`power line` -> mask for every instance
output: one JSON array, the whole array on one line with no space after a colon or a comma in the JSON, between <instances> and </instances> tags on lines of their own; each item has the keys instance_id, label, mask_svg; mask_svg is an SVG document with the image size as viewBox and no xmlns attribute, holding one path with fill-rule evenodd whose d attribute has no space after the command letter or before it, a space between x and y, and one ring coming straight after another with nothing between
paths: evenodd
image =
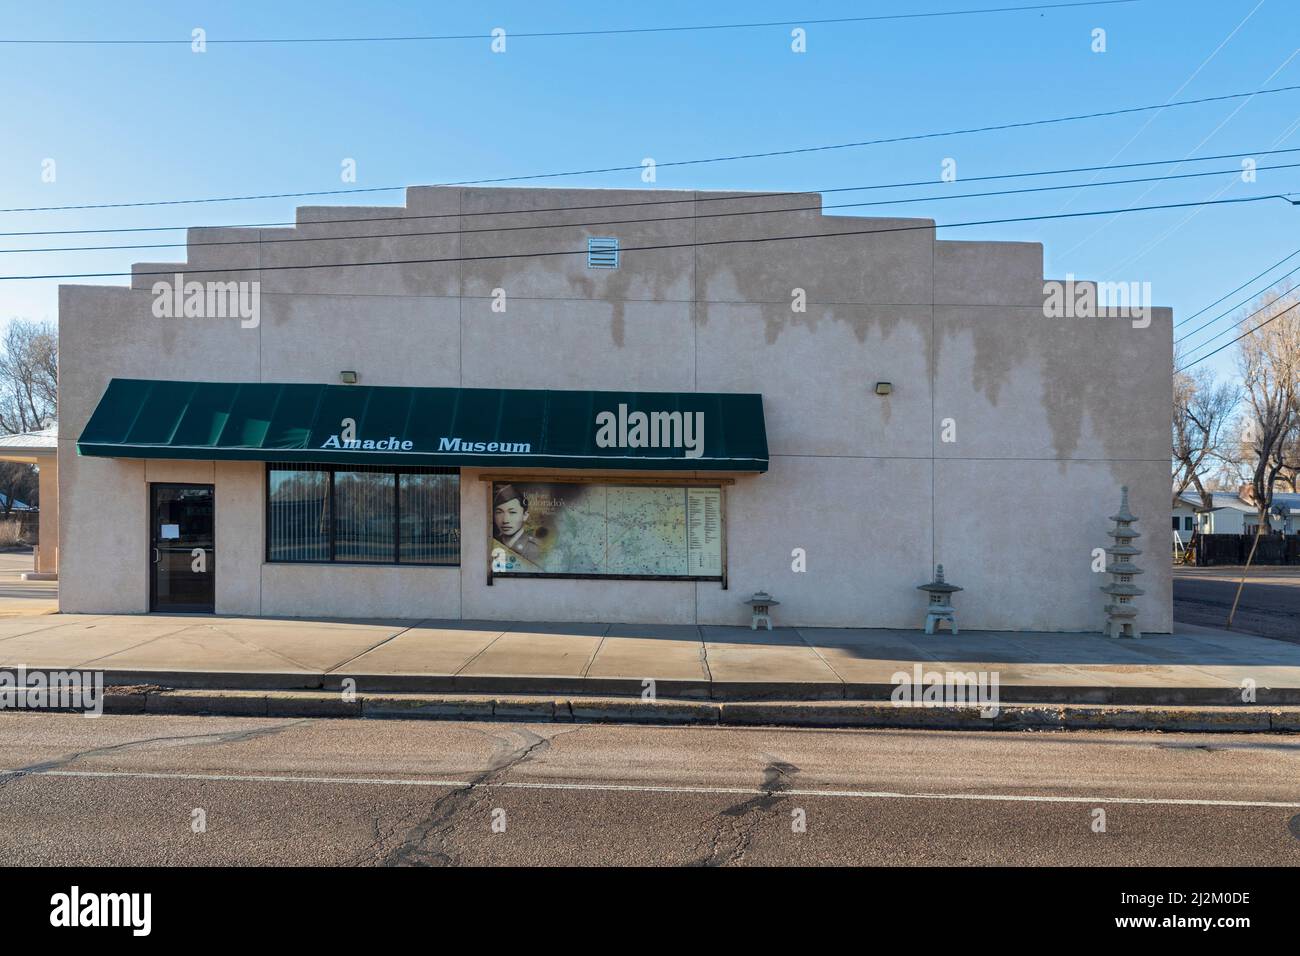
<instances>
[{"instance_id":1,"label":"power line","mask_svg":"<svg viewBox=\"0 0 1300 956\"><path fill-rule=\"evenodd\" d=\"M1260 0L1257 4L1219 43L1197 66L1170 95L1171 100L1178 96L1206 67L1222 50L1254 15L1266 0ZM1120 156L1139 139L1157 118L1158 113L1149 117L1135 133L1111 156L1108 162L1112 162ZM1088 241L1108 224L1103 224L1089 235L1075 243L1061 254L1063 258ZM1061 210L1070 205L1076 197L1071 196Z\"/></svg>"},{"instance_id":2,"label":"power line","mask_svg":"<svg viewBox=\"0 0 1300 956\"><path fill-rule=\"evenodd\" d=\"M1253 317L1266 309L1284 297L1300 288L1300 283L1281 293L1278 298L1266 304L1248 315L1236 324L1241 325ZM1232 331L1231 325L1187 352L1188 355L1192 354Z\"/></svg>"},{"instance_id":3,"label":"power line","mask_svg":"<svg viewBox=\"0 0 1300 956\"><path fill-rule=\"evenodd\" d=\"M1230 315L1235 311L1248 303L1257 294L1252 294L1251 296L1226 310L1222 313L1191 332L1185 334L1174 341L1174 345L1180 344L1184 341L1216 323L1226 317ZM1300 266L1298 266L1278 277L1278 279L1274 280L1276 282L1288 277L1300 270ZM1205 342L1195 348L1198 349L1214 339L1213 338ZM1300 254L1300 250L1298 250L1286 258L1288 259L1297 254ZM1248 281L1245 285L1251 284ZM1281 261L1287 261L1285 259Z\"/></svg>"},{"instance_id":4,"label":"power line","mask_svg":"<svg viewBox=\"0 0 1300 956\"><path fill-rule=\"evenodd\" d=\"M1253 277L1209 304L1197 312L1175 324L1174 330L1189 322L1224 300L1257 280L1280 265L1300 254L1299 248Z\"/></svg>"},{"instance_id":5,"label":"power line","mask_svg":"<svg viewBox=\"0 0 1300 956\"><path fill-rule=\"evenodd\" d=\"M1074 184L1063 184L969 193L783 208L704 213L646 218L610 219L582 222L546 223L482 228L380 233L364 235L295 236L269 239L251 238L165 243L146 243L15 249L0 249L0 254L25 253L41 253L211 247L233 245L244 246L254 242L268 244L325 242L506 233L523 231L613 225L633 225L662 222L675 222L784 213L899 205L1026 194L1077 188L1089 188L1220 175L1239 175L1239 168ZM732 198L767 198L771 195L810 196L819 191L813 191L785 194L753 194L748 197L727 197ZM1260 172L1300 167L1300 162L1258 168ZM877 186L843 187L835 191L852 191L881 188Z\"/></svg>"},{"instance_id":6,"label":"power line","mask_svg":"<svg viewBox=\"0 0 1300 956\"><path fill-rule=\"evenodd\" d=\"M488 216L520 215L549 212L566 212L594 209L634 208L689 203L694 204L751 200L758 194L767 199L819 193L823 194L940 185L933 178L917 181L844 187L822 188L780 192L749 192L738 195L710 196L699 197L694 194L679 198L644 201L540 207L523 209L483 210L456 213L400 214L380 216L337 218L320 221L301 222L297 220L172 226L118 227L110 228L0 232L0 237L14 237L184 231L195 228L259 228L292 227L326 222L330 224L360 223ZM1259 150L1250 150L1209 156L997 174L961 178L959 182L967 183L1136 168L1300 152L1300 147ZM436 187L401 186L384 189L443 188Z\"/></svg>"},{"instance_id":7,"label":"power line","mask_svg":"<svg viewBox=\"0 0 1300 956\"><path fill-rule=\"evenodd\" d=\"M1199 214L1199 210L1191 210L1180 221L1169 226L1162 232L1146 240L1143 246L1137 252L1127 256L1121 264L1109 271L1117 272L1146 257L1158 246L1184 227ZM1211 133L1204 137L1193 151L1206 143L1249 103L1248 99L1240 102L1219 124ZM1270 76L1270 80L1275 76L1300 53L1300 47L1297 47ZM1274 141L1273 146L1278 145L1289 137L1295 127L1290 127ZM1211 198L1216 198L1232 188L1233 183L1225 183ZM1138 201L1144 199L1155 187L1151 187L1138 197ZM1261 5L1265 0L1260 0Z\"/></svg>"},{"instance_id":8,"label":"power line","mask_svg":"<svg viewBox=\"0 0 1300 956\"><path fill-rule=\"evenodd\" d=\"M1300 84L1269 89L1051 118L833 144L655 163L656 169L778 157L942 138L952 136L1001 131L1108 117L1230 100L1253 96L1300 91ZM410 185L317 191L306 191L188 199L0 208L0 213L18 213L199 204L368 193L403 190ZM643 170L642 164L616 166L432 184L444 186L488 185L529 180L547 179Z\"/></svg>"},{"instance_id":9,"label":"power line","mask_svg":"<svg viewBox=\"0 0 1300 956\"><path fill-rule=\"evenodd\" d=\"M1299 306L1300 300L1253 328L1248 330L1222 346L1194 361L1175 370L1176 373L1184 371L1194 366L1220 352L1279 318Z\"/></svg>"},{"instance_id":10,"label":"power line","mask_svg":"<svg viewBox=\"0 0 1300 956\"><path fill-rule=\"evenodd\" d=\"M713 246L830 238L902 232L1075 218L1109 214L1185 208L1195 206L1241 204L1277 199L1290 203L1286 196L1279 194L1157 205L1022 217L1014 217L943 224L924 223L876 229L848 230L826 233L779 236L734 238L683 243L665 243L643 246L623 247L622 252L634 252L709 247ZM187 275L228 274L235 272L257 272L441 263L538 258L587 254L587 249L574 249L467 256L271 266L228 266L220 268L184 270ZM77 274L17 275L0 276L0 281L125 277L126 278L176 274L174 269L160 271L83 273Z\"/></svg>"},{"instance_id":11,"label":"power line","mask_svg":"<svg viewBox=\"0 0 1300 956\"><path fill-rule=\"evenodd\" d=\"M945 11L930 11L902 14L887 14L857 17L630 28L521 32L507 34L511 39L524 38L530 39L733 30L783 26L806 26L939 18L991 14L1039 11L1136 3L1143 0L1078 0L1072 2ZM322 37L305 37L204 39L207 44L241 45L260 44L379 43L480 40L495 39L492 34L474 34ZM16 45L192 45L193 39L19 39L0 39L0 43Z\"/></svg>"}]
</instances>

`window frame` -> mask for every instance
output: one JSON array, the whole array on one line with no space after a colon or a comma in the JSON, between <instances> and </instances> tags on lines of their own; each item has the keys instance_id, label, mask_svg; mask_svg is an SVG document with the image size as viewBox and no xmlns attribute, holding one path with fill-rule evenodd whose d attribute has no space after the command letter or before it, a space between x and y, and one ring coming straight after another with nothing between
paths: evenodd
<instances>
[{"instance_id":1,"label":"window frame","mask_svg":"<svg viewBox=\"0 0 1300 956\"><path fill-rule=\"evenodd\" d=\"M460 530L461 469L456 467L372 465L368 464L267 461L264 470L264 563L282 565L331 565L353 567L402 567L457 568L461 566L461 542L463 534L459 535L455 561L402 561L401 520L401 474L435 474L456 476L456 526ZM329 512L328 557L324 559L272 559L270 537L272 504L270 481L271 470L323 472L327 474L327 497ZM338 511L335 494L335 477L338 472L365 472L392 475L393 521L392 560L384 561L337 560L336 552Z\"/></svg>"}]
</instances>

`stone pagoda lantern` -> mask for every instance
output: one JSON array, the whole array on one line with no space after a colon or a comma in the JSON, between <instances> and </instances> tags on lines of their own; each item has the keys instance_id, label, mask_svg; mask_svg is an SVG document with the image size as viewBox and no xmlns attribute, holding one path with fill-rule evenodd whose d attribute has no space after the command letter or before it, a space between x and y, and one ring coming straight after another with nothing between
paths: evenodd
<instances>
[{"instance_id":1,"label":"stone pagoda lantern","mask_svg":"<svg viewBox=\"0 0 1300 956\"><path fill-rule=\"evenodd\" d=\"M944 621L948 622L952 634L956 636L959 632L955 617L955 611L950 602L953 593L963 590L964 588L945 582L943 567L940 563L936 568L935 579L931 582L917 587L929 594L924 633L934 634L938 625Z\"/></svg>"},{"instance_id":2,"label":"stone pagoda lantern","mask_svg":"<svg viewBox=\"0 0 1300 956\"><path fill-rule=\"evenodd\" d=\"M1138 519L1129 511L1128 486L1123 486L1119 512L1109 518L1116 526L1107 532L1115 542L1105 549L1111 559L1105 570L1113 579L1099 589L1112 599L1105 607L1107 618L1104 633L1110 637L1140 638L1141 634L1136 624L1137 609L1132 600L1145 592L1133 583L1135 575L1143 573L1131 560L1142 552L1131 543L1141 534L1131 527Z\"/></svg>"},{"instance_id":3,"label":"stone pagoda lantern","mask_svg":"<svg viewBox=\"0 0 1300 956\"><path fill-rule=\"evenodd\" d=\"M751 630L757 630L760 623L765 624L768 631L772 631L772 625L770 608L781 604L766 591L760 590L743 603L751 608Z\"/></svg>"}]
</instances>

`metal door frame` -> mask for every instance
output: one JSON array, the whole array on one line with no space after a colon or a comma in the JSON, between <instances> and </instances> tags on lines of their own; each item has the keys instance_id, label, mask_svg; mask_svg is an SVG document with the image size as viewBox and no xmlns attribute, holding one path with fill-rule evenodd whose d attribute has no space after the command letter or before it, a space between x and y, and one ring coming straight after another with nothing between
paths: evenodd
<instances>
[{"instance_id":1,"label":"metal door frame","mask_svg":"<svg viewBox=\"0 0 1300 956\"><path fill-rule=\"evenodd\" d=\"M148 482L148 507L146 545L146 566L149 583L149 613L200 614L215 614L215 558L216 538L215 515L215 484L200 482ZM157 573L153 553L156 549L153 527L156 510L155 490L168 488L203 488L211 490L213 507L213 540L211 565L209 569L212 588L212 606L210 610L198 610L158 609L157 604Z\"/></svg>"}]
</instances>

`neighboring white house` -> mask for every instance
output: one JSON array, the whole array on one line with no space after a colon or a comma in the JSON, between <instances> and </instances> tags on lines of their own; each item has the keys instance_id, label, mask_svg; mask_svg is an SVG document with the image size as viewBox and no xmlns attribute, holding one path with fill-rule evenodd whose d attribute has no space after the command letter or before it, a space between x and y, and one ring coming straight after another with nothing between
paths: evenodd
<instances>
[{"instance_id":1,"label":"neighboring white house","mask_svg":"<svg viewBox=\"0 0 1300 956\"><path fill-rule=\"evenodd\" d=\"M1203 534L1241 534L1254 533L1258 524L1257 512L1254 505L1243 500L1238 494L1229 492L1212 492L1214 507L1209 510L1200 510L1198 517L1198 530Z\"/></svg>"},{"instance_id":2,"label":"neighboring white house","mask_svg":"<svg viewBox=\"0 0 1300 956\"><path fill-rule=\"evenodd\" d=\"M1197 516L1197 528L1201 534L1255 534L1259 524L1257 507L1239 493L1229 492L1212 492L1213 508L1204 510L1198 494L1186 493L1181 498L1188 502ZM1273 506L1286 508L1287 512L1281 519L1272 521L1272 527L1287 534L1295 533L1300 515L1300 494L1274 491ZM1176 530L1185 520L1186 512L1182 503L1174 509L1175 524ZM1181 538L1184 544L1188 539L1188 535Z\"/></svg>"},{"instance_id":3,"label":"neighboring white house","mask_svg":"<svg viewBox=\"0 0 1300 956\"><path fill-rule=\"evenodd\" d=\"M1182 493L1173 508L1172 519L1172 529L1181 546L1186 546L1196 529L1197 521L1197 512L1202 503L1199 495L1191 491Z\"/></svg>"}]
</instances>

